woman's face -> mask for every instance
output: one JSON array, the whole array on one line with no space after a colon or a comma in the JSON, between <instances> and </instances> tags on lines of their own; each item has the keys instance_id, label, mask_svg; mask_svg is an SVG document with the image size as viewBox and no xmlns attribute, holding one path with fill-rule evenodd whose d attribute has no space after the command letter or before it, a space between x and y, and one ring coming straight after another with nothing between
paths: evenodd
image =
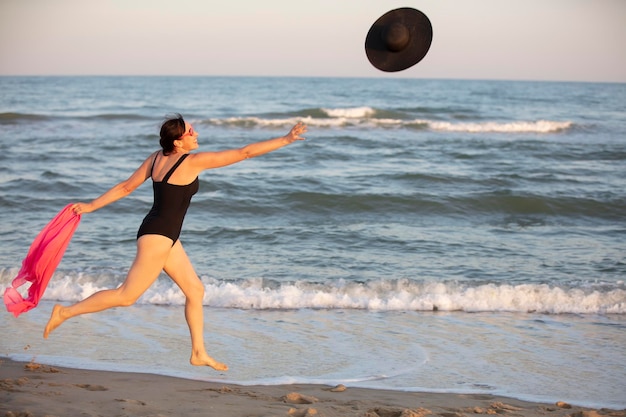
<instances>
[{"instance_id":1,"label":"woman's face","mask_svg":"<svg viewBox=\"0 0 626 417\"><path fill-rule=\"evenodd\" d=\"M194 130L192 125L188 123L185 123L185 133L178 139L182 143L181 146L185 151L190 151L198 148L198 144L197 139L199 134Z\"/></svg>"}]
</instances>

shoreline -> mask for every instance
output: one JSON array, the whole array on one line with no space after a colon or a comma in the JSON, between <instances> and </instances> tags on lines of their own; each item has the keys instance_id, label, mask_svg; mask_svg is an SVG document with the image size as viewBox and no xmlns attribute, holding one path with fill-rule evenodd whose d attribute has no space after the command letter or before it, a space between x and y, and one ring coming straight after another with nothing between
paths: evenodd
<instances>
[{"instance_id":1,"label":"shoreline","mask_svg":"<svg viewBox=\"0 0 626 417\"><path fill-rule=\"evenodd\" d=\"M33 362L20 362L0 357L0 416L40 416L55 417L68 416L157 416L180 415L190 416L251 417L276 416L299 417L309 416L324 417L424 417L428 416L459 417L466 415L502 415L535 417L546 416L597 417L601 416L626 417L626 410L594 409L559 402L555 404L529 402L495 395L412 392L304 384L282 385L258 385L248 386L201 381L153 374L109 371L95 371L44 365Z\"/></svg>"}]
</instances>

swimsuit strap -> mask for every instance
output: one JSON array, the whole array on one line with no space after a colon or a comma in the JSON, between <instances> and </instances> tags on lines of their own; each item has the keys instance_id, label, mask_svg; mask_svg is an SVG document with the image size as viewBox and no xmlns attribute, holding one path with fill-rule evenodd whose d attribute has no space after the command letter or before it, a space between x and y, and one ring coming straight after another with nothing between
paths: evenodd
<instances>
[{"instance_id":1,"label":"swimsuit strap","mask_svg":"<svg viewBox=\"0 0 626 417\"><path fill-rule=\"evenodd\" d=\"M167 183L170 177L176 169L185 159L189 154L183 154L167 173L163 178L161 181L163 183Z\"/></svg>"},{"instance_id":2,"label":"swimsuit strap","mask_svg":"<svg viewBox=\"0 0 626 417\"><path fill-rule=\"evenodd\" d=\"M153 160L152 167L151 165L150 177L152 177L153 171L154 166L159 152L158 150L157 152L155 152Z\"/></svg>"}]
</instances>

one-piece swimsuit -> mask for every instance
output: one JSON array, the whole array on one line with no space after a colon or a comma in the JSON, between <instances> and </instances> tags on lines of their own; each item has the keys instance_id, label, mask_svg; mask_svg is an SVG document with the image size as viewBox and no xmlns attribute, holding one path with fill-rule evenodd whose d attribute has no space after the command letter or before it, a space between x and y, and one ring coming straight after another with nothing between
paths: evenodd
<instances>
[{"instance_id":1,"label":"one-piece swimsuit","mask_svg":"<svg viewBox=\"0 0 626 417\"><path fill-rule=\"evenodd\" d=\"M188 154L183 154L167 173L159 183L152 178L153 182L154 201L151 209L144 219L137 233L137 238L147 234L153 234L162 235L172 239L172 245L177 241L180 235L185 215L190 204L191 198L199 190L199 181L197 176L194 181L186 185L177 185L168 183L169 178L180 164L184 161ZM151 169L151 178L156 160L156 154Z\"/></svg>"}]
</instances>

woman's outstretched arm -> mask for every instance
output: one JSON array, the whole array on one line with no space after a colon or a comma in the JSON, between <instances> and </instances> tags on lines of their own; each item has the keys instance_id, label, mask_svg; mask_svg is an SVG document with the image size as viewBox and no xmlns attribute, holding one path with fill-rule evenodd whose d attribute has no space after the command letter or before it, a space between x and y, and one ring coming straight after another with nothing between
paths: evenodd
<instances>
[{"instance_id":1,"label":"woman's outstretched arm","mask_svg":"<svg viewBox=\"0 0 626 417\"><path fill-rule=\"evenodd\" d=\"M88 203L81 202L77 203L72 206L73 211L78 214L90 213L116 201L130 194L150 176L150 170L155 154L151 154L141 165L128 179L117 184L104 193L100 196Z\"/></svg>"},{"instance_id":2,"label":"woman's outstretched arm","mask_svg":"<svg viewBox=\"0 0 626 417\"><path fill-rule=\"evenodd\" d=\"M300 135L306 133L307 129L306 125L300 122L293 127L287 135L269 140L253 143L237 149L214 152L202 152L190 155L192 158L193 164L199 171L207 169L217 168L233 164L243 160L256 157L273 151L299 140L306 139Z\"/></svg>"}]
</instances>

